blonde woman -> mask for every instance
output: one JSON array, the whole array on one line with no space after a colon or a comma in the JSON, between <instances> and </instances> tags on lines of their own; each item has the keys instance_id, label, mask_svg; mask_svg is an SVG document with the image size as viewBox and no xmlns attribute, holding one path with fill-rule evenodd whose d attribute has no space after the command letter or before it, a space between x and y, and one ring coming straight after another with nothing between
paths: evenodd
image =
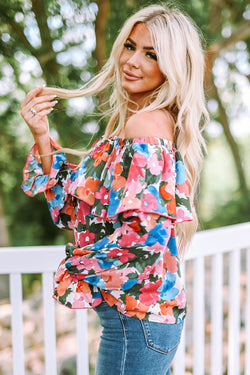
<instances>
[{"instance_id":1,"label":"blonde woman","mask_svg":"<svg viewBox=\"0 0 250 375\"><path fill-rule=\"evenodd\" d=\"M203 81L204 60L198 33L192 22L179 11L156 5L144 8L127 20L115 42L109 59L101 72L80 90L72 91L50 88L36 88L28 94L22 106L21 112L34 137L35 143L29 155L24 171L23 191L31 196L44 191L53 220L58 227L74 231L75 243L66 245L66 256L60 264L55 277L54 299L70 308L94 308L99 316L103 328L96 366L96 375L170 375L170 366L178 346L186 313L186 299L180 273L178 253L182 255L198 225L194 207L194 198L202 162L202 150L205 146L201 133L201 126L206 124L208 117L204 104ZM111 86L113 90L110 100L110 118L104 135L85 155L78 167L68 163L62 149L49 137L47 116L56 103L55 96L66 98L95 94ZM178 228L178 251L176 241L176 223Z\"/></svg>"}]
</instances>

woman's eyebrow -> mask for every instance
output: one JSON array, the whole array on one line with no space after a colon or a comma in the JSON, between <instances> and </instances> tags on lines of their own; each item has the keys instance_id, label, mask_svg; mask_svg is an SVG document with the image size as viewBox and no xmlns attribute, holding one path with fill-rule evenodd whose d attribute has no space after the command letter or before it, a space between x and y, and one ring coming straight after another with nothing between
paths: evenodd
<instances>
[{"instance_id":1,"label":"woman's eyebrow","mask_svg":"<svg viewBox=\"0 0 250 375\"><path fill-rule=\"evenodd\" d=\"M129 37L127 40L132 44L135 46L136 46L136 42L134 41ZM143 49L148 50L154 50L154 48L150 46L146 46L144 47L143 48Z\"/></svg>"}]
</instances>

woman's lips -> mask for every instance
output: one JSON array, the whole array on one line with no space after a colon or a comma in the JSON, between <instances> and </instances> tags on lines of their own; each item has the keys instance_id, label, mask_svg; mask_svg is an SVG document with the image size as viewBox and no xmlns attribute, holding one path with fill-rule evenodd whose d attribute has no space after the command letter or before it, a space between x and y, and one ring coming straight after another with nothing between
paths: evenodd
<instances>
[{"instance_id":1,"label":"woman's lips","mask_svg":"<svg viewBox=\"0 0 250 375\"><path fill-rule=\"evenodd\" d=\"M129 80L133 81L141 79L142 78L133 74L128 71L123 71L123 74L126 79Z\"/></svg>"}]
</instances>

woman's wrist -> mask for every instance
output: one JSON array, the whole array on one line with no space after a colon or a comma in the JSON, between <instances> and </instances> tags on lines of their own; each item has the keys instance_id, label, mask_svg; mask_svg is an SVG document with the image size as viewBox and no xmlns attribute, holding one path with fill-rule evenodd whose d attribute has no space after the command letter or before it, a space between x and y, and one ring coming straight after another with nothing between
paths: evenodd
<instances>
[{"instance_id":1,"label":"woman's wrist","mask_svg":"<svg viewBox=\"0 0 250 375\"><path fill-rule=\"evenodd\" d=\"M52 157L51 152L52 154L53 150L48 132L47 134L37 136L33 136L38 150L38 152L41 158L41 161L43 166L44 174L49 174L50 172L51 167L52 163Z\"/></svg>"}]
</instances>

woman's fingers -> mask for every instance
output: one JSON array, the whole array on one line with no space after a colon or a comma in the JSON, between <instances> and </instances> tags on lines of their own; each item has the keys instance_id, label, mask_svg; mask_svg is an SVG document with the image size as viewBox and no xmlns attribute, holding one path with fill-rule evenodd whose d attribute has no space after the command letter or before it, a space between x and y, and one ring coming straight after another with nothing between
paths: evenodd
<instances>
[{"instance_id":1,"label":"woman's fingers","mask_svg":"<svg viewBox=\"0 0 250 375\"><path fill-rule=\"evenodd\" d=\"M41 102L37 104L36 103L31 106L30 108L30 112L34 114L38 114L45 109L54 107L58 102L59 101L55 100L53 101L49 101Z\"/></svg>"},{"instance_id":2,"label":"woman's fingers","mask_svg":"<svg viewBox=\"0 0 250 375\"><path fill-rule=\"evenodd\" d=\"M22 108L28 104L33 98L42 93L43 87L41 86L39 87L38 87L32 90L27 94L25 99L23 103L22 104L21 108Z\"/></svg>"}]
</instances>

